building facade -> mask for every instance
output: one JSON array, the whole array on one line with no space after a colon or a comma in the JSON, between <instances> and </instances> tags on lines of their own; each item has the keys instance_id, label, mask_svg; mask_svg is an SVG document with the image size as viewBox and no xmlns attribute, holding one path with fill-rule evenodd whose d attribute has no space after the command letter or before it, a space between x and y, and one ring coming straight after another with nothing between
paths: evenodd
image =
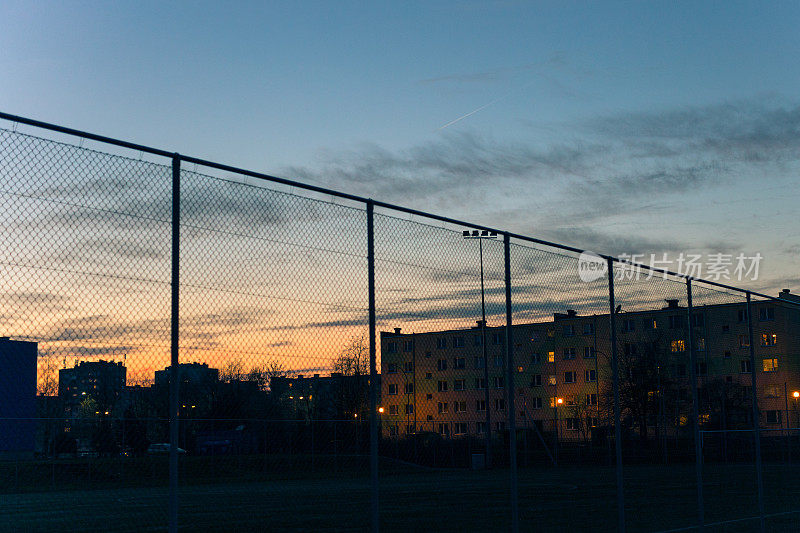
<instances>
[{"instance_id":1,"label":"building facade","mask_svg":"<svg viewBox=\"0 0 800 533\"><path fill-rule=\"evenodd\" d=\"M507 405L506 327L486 327L486 361L483 357L482 324L467 329L408 334L399 329L381 333L381 362L384 436L401 437L418 431L434 432L446 437L485 436L488 408L491 431L498 435L506 429L511 408L518 428L551 433L561 440L588 440L606 434L613 426L610 314L582 316L571 310L553 315L553 320L513 325L515 405ZM747 313L745 302L713 305L695 305L690 326L685 301L667 300L656 309L615 312L622 418L625 429L644 438L691 431L690 336L694 347L701 424L710 429L741 429L752 425L750 355ZM753 332L761 428L773 429L800 426L800 307L795 296L785 290L780 296L792 305L771 301L752 302ZM488 365L488 383L484 376L484 365Z\"/></svg>"},{"instance_id":2,"label":"building facade","mask_svg":"<svg viewBox=\"0 0 800 533\"><path fill-rule=\"evenodd\" d=\"M7 337L0 337L0 408L0 456L26 454L33 453L35 445L36 419L37 362L38 350L37 343L11 340Z\"/></svg>"}]
</instances>

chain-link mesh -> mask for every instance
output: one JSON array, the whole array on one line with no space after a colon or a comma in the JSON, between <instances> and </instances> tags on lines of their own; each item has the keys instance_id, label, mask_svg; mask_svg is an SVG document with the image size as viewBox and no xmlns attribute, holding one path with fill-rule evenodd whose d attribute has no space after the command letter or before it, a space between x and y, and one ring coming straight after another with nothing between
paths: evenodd
<instances>
[{"instance_id":1,"label":"chain-link mesh","mask_svg":"<svg viewBox=\"0 0 800 533\"><path fill-rule=\"evenodd\" d=\"M767 530L796 530L794 481L800 455L800 302L787 291L778 299L746 298L743 292L615 264L610 285L606 259L511 238L506 258L504 236L380 209L373 217L374 257L369 254L369 210L362 204L249 183L242 176L180 171L180 256L172 257L172 167L0 129L0 365L0 507L12 531L165 529L169 521L168 452L177 452L181 527L199 530L367 530L378 493L370 483L371 456L380 471L380 526L385 530L505 530L518 524L521 530L613 531L621 519L630 531L692 530L752 531L763 516ZM171 382L171 293L175 274L179 274L178 383ZM376 380L370 379L370 310L377 320ZM370 309L369 267L375 274L375 307ZM179 389L174 421L170 420L170 390ZM370 410L370 391L377 394L377 411ZM370 433L370 416L378 420L377 435Z\"/></svg>"},{"instance_id":2,"label":"chain-link mesh","mask_svg":"<svg viewBox=\"0 0 800 533\"><path fill-rule=\"evenodd\" d=\"M171 221L169 167L110 155L0 129L0 298L2 370L0 448L3 498L22 512L2 513L8 530L43 531L89 529L103 530L109 521L129 522L133 517L140 528L162 526L166 521L166 459L158 445L167 442L166 404L150 393L154 372L169 362L170 225ZM149 486L153 493L142 495L131 487ZM86 511L96 506L105 509L101 515ZM138 513L142 501L147 501L147 513ZM46 492L35 499L21 494Z\"/></svg>"}]
</instances>

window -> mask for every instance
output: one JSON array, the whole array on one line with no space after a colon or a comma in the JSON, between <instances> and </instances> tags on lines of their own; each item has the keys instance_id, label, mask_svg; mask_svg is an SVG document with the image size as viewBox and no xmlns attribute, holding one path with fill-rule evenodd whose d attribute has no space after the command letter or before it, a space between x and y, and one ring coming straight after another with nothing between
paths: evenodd
<instances>
[{"instance_id":1,"label":"window","mask_svg":"<svg viewBox=\"0 0 800 533\"><path fill-rule=\"evenodd\" d=\"M554 351L549 351L548 354L548 362L555 362L555 358Z\"/></svg>"},{"instance_id":2,"label":"window","mask_svg":"<svg viewBox=\"0 0 800 533\"><path fill-rule=\"evenodd\" d=\"M564 348L563 353L563 359L566 360L570 360L575 359L576 353L576 349L574 348Z\"/></svg>"},{"instance_id":3,"label":"window","mask_svg":"<svg viewBox=\"0 0 800 533\"><path fill-rule=\"evenodd\" d=\"M504 359L502 355L495 355L494 358L494 367L502 367L504 363Z\"/></svg>"},{"instance_id":4,"label":"window","mask_svg":"<svg viewBox=\"0 0 800 533\"><path fill-rule=\"evenodd\" d=\"M405 392L405 394L413 394L414 390L414 383L406 383L404 388Z\"/></svg>"},{"instance_id":5,"label":"window","mask_svg":"<svg viewBox=\"0 0 800 533\"><path fill-rule=\"evenodd\" d=\"M397 364L395 363L388 363L387 368L387 373L397 373Z\"/></svg>"},{"instance_id":6,"label":"window","mask_svg":"<svg viewBox=\"0 0 800 533\"><path fill-rule=\"evenodd\" d=\"M410 424L406 426L406 433L410 435L415 433L415 426L412 424Z\"/></svg>"},{"instance_id":7,"label":"window","mask_svg":"<svg viewBox=\"0 0 800 533\"><path fill-rule=\"evenodd\" d=\"M431 356L431 352L430 351L426 351L425 353L425 357L428 358L432 357Z\"/></svg>"},{"instance_id":8,"label":"window","mask_svg":"<svg viewBox=\"0 0 800 533\"><path fill-rule=\"evenodd\" d=\"M480 335L473 335L473 345L476 346L481 346L482 344L482 336Z\"/></svg>"},{"instance_id":9,"label":"window","mask_svg":"<svg viewBox=\"0 0 800 533\"><path fill-rule=\"evenodd\" d=\"M403 342L403 348L404 352L412 352L413 350L413 341L411 340L407 340Z\"/></svg>"},{"instance_id":10,"label":"window","mask_svg":"<svg viewBox=\"0 0 800 533\"><path fill-rule=\"evenodd\" d=\"M763 307L759 309L759 321L771 321L775 319L775 311L774 307Z\"/></svg>"},{"instance_id":11,"label":"window","mask_svg":"<svg viewBox=\"0 0 800 533\"><path fill-rule=\"evenodd\" d=\"M449 424L445 423L438 423L438 428L440 435L447 436L449 436L450 428L449 429Z\"/></svg>"},{"instance_id":12,"label":"window","mask_svg":"<svg viewBox=\"0 0 800 533\"><path fill-rule=\"evenodd\" d=\"M494 377L494 387L497 388L503 388L504 384L504 378L502 377L498 376Z\"/></svg>"},{"instance_id":13,"label":"window","mask_svg":"<svg viewBox=\"0 0 800 533\"><path fill-rule=\"evenodd\" d=\"M767 424L781 424L781 410L767 410L766 413L766 418Z\"/></svg>"},{"instance_id":14,"label":"window","mask_svg":"<svg viewBox=\"0 0 800 533\"><path fill-rule=\"evenodd\" d=\"M777 334L761 334L761 346L768 347L776 345L777 341Z\"/></svg>"},{"instance_id":15,"label":"window","mask_svg":"<svg viewBox=\"0 0 800 533\"><path fill-rule=\"evenodd\" d=\"M584 353L583 357L586 359L592 359L596 357L596 351L594 347L590 346L586 346L585 348L584 346Z\"/></svg>"},{"instance_id":16,"label":"window","mask_svg":"<svg viewBox=\"0 0 800 533\"><path fill-rule=\"evenodd\" d=\"M426 399L429 400L433 399L432 398L432 394L431 393L427 393L426 395Z\"/></svg>"},{"instance_id":17,"label":"window","mask_svg":"<svg viewBox=\"0 0 800 533\"><path fill-rule=\"evenodd\" d=\"M495 430L499 432L501 432L505 430L505 422L496 422L495 425Z\"/></svg>"},{"instance_id":18,"label":"window","mask_svg":"<svg viewBox=\"0 0 800 533\"><path fill-rule=\"evenodd\" d=\"M542 375L540 374L534 374L532 377L530 385L531 387L535 387L542 386Z\"/></svg>"},{"instance_id":19,"label":"window","mask_svg":"<svg viewBox=\"0 0 800 533\"><path fill-rule=\"evenodd\" d=\"M443 381L439 380L437 384L437 388L438 392L446 392L448 389L448 383L447 381Z\"/></svg>"},{"instance_id":20,"label":"window","mask_svg":"<svg viewBox=\"0 0 800 533\"><path fill-rule=\"evenodd\" d=\"M486 379L484 378L475 378L475 388L480 390L482 389L486 389Z\"/></svg>"},{"instance_id":21,"label":"window","mask_svg":"<svg viewBox=\"0 0 800 533\"><path fill-rule=\"evenodd\" d=\"M524 373L524 367L520 365L521 366L517 366L517 372L520 373Z\"/></svg>"},{"instance_id":22,"label":"window","mask_svg":"<svg viewBox=\"0 0 800 533\"><path fill-rule=\"evenodd\" d=\"M584 323L583 326L583 334L585 335L589 335L594 333L594 324L592 323Z\"/></svg>"},{"instance_id":23,"label":"window","mask_svg":"<svg viewBox=\"0 0 800 533\"><path fill-rule=\"evenodd\" d=\"M414 405L412 404L406 404L405 407L405 413L408 414L413 414L414 412Z\"/></svg>"},{"instance_id":24,"label":"window","mask_svg":"<svg viewBox=\"0 0 800 533\"><path fill-rule=\"evenodd\" d=\"M698 314L694 314L693 313L691 322L694 327L703 327L704 325L704 315L699 313Z\"/></svg>"},{"instance_id":25,"label":"window","mask_svg":"<svg viewBox=\"0 0 800 533\"><path fill-rule=\"evenodd\" d=\"M729 351L725 351L723 357L725 359L730 359L731 357L731 352Z\"/></svg>"},{"instance_id":26,"label":"window","mask_svg":"<svg viewBox=\"0 0 800 533\"><path fill-rule=\"evenodd\" d=\"M457 348L464 347L465 344L463 336L459 336L457 337L453 337L453 347Z\"/></svg>"},{"instance_id":27,"label":"window","mask_svg":"<svg viewBox=\"0 0 800 533\"><path fill-rule=\"evenodd\" d=\"M574 336L575 334L575 330L574 325L569 324L571 325L564 325L563 328L563 334L565 337Z\"/></svg>"},{"instance_id":28,"label":"window","mask_svg":"<svg viewBox=\"0 0 800 533\"><path fill-rule=\"evenodd\" d=\"M685 344L684 340L673 340L671 343L671 352L684 352L685 350Z\"/></svg>"},{"instance_id":29,"label":"window","mask_svg":"<svg viewBox=\"0 0 800 533\"><path fill-rule=\"evenodd\" d=\"M455 358L453 361L453 368L456 369L465 369L465 363L466 359L463 357L459 357L461 358Z\"/></svg>"},{"instance_id":30,"label":"window","mask_svg":"<svg viewBox=\"0 0 800 533\"><path fill-rule=\"evenodd\" d=\"M669 329L679 329L684 327L685 322L684 315L673 315L669 317Z\"/></svg>"},{"instance_id":31,"label":"window","mask_svg":"<svg viewBox=\"0 0 800 533\"><path fill-rule=\"evenodd\" d=\"M481 412L485 411L486 409L486 404L485 400L476 400L476 411Z\"/></svg>"},{"instance_id":32,"label":"window","mask_svg":"<svg viewBox=\"0 0 800 533\"><path fill-rule=\"evenodd\" d=\"M498 332L494 332L492 336L492 340L494 345L501 345L503 342L503 334Z\"/></svg>"},{"instance_id":33,"label":"window","mask_svg":"<svg viewBox=\"0 0 800 533\"><path fill-rule=\"evenodd\" d=\"M778 370L778 358L771 358L769 359L763 359L763 372L773 372Z\"/></svg>"},{"instance_id":34,"label":"window","mask_svg":"<svg viewBox=\"0 0 800 533\"><path fill-rule=\"evenodd\" d=\"M413 372L414 368L414 366L413 361L408 361L404 363L404 372L408 373Z\"/></svg>"},{"instance_id":35,"label":"window","mask_svg":"<svg viewBox=\"0 0 800 533\"><path fill-rule=\"evenodd\" d=\"M437 348L440 349L446 349L447 347L447 339L445 338L438 338L437 341Z\"/></svg>"},{"instance_id":36,"label":"window","mask_svg":"<svg viewBox=\"0 0 800 533\"><path fill-rule=\"evenodd\" d=\"M540 397L534 397L532 398L531 399L531 409L541 409L542 407L542 398Z\"/></svg>"},{"instance_id":37,"label":"window","mask_svg":"<svg viewBox=\"0 0 800 533\"><path fill-rule=\"evenodd\" d=\"M392 415L397 415L398 413L398 406L396 405L390 405L389 408L389 414Z\"/></svg>"},{"instance_id":38,"label":"window","mask_svg":"<svg viewBox=\"0 0 800 533\"><path fill-rule=\"evenodd\" d=\"M398 394L398 385L396 384L389 384L388 387L388 394L390 395L394 395Z\"/></svg>"},{"instance_id":39,"label":"window","mask_svg":"<svg viewBox=\"0 0 800 533\"><path fill-rule=\"evenodd\" d=\"M426 418L427 421L432 421L433 419L433 415L427 415Z\"/></svg>"},{"instance_id":40,"label":"window","mask_svg":"<svg viewBox=\"0 0 800 533\"><path fill-rule=\"evenodd\" d=\"M740 369L741 373L751 373L752 371L751 361L749 359L745 359L740 361Z\"/></svg>"},{"instance_id":41,"label":"window","mask_svg":"<svg viewBox=\"0 0 800 533\"><path fill-rule=\"evenodd\" d=\"M549 384L552 386L556 385L557 384L557 380L555 375L550 375L548 379Z\"/></svg>"},{"instance_id":42,"label":"window","mask_svg":"<svg viewBox=\"0 0 800 533\"><path fill-rule=\"evenodd\" d=\"M437 360L437 368L439 371L443 371L447 369L447 360L445 359L441 359Z\"/></svg>"},{"instance_id":43,"label":"window","mask_svg":"<svg viewBox=\"0 0 800 533\"><path fill-rule=\"evenodd\" d=\"M387 346L387 349L388 353L397 353L397 342L389 342Z\"/></svg>"},{"instance_id":44,"label":"window","mask_svg":"<svg viewBox=\"0 0 800 533\"><path fill-rule=\"evenodd\" d=\"M747 311L745 310L738 310L737 315L738 322L746 322L748 318L747 317Z\"/></svg>"},{"instance_id":45,"label":"window","mask_svg":"<svg viewBox=\"0 0 800 533\"><path fill-rule=\"evenodd\" d=\"M550 397L550 407L553 408L559 405L556 397Z\"/></svg>"},{"instance_id":46,"label":"window","mask_svg":"<svg viewBox=\"0 0 800 533\"><path fill-rule=\"evenodd\" d=\"M699 376L703 376L707 375L707 364L704 362L700 362L696 363L696 374Z\"/></svg>"},{"instance_id":47,"label":"window","mask_svg":"<svg viewBox=\"0 0 800 533\"><path fill-rule=\"evenodd\" d=\"M389 432L390 436L398 436L398 430L397 426L390 426L389 428Z\"/></svg>"},{"instance_id":48,"label":"window","mask_svg":"<svg viewBox=\"0 0 800 533\"><path fill-rule=\"evenodd\" d=\"M696 350L699 351L705 351L705 338L701 338L703 337L697 339L697 346Z\"/></svg>"},{"instance_id":49,"label":"window","mask_svg":"<svg viewBox=\"0 0 800 533\"><path fill-rule=\"evenodd\" d=\"M576 372L574 371L569 371L564 373L564 383L575 383L576 381Z\"/></svg>"},{"instance_id":50,"label":"window","mask_svg":"<svg viewBox=\"0 0 800 533\"><path fill-rule=\"evenodd\" d=\"M438 413L440 414L447 413L448 411L448 403L446 402L438 402Z\"/></svg>"},{"instance_id":51,"label":"window","mask_svg":"<svg viewBox=\"0 0 800 533\"><path fill-rule=\"evenodd\" d=\"M565 429L571 431L576 431L580 429L580 423L578 418L571 417L564 419L565 423Z\"/></svg>"},{"instance_id":52,"label":"window","mask_svg":"<svg viewBox=\"0 0 800 533\"><path fill-rule=\"evenodd\" d=\"M503 399L495 399L494 402L495 406L495 410L500 411L505 410L505 400Z\"/></svg>"},{"instance_id":53,"label":"window","mask_svg":"<svg viewBox=\"0 0 800 533\"><path fill-rule=\"evenodd\" d=\"M746 347L750 347L749 336L747 335L739 335L739 344L740 348Z\"/></svg>"},{"instance_id":54,"label":"window","mask_svg":"<svg viewBox=\"0 0 800 533\"><path fill-rule=\"evenodd\" d=\"M485 359L482 357L475 357L474 360L475 367L476 369L480 369L484 368L485 364Z\"/></svg>"},{"instance_id":55,"label":"window","mask_svg":"<svg viewBox=\"0 0 800 533\"><path fill-rule=\"evenodd\" d=\"M484 422L476 422L476 433L480 434L484 434L486 431L486 423Z\"/></svg>"},{"instance_id":56,"label":"window","mask_svg":"<svg viewBox=\"0 0 800 533\"><path fill-rule=\"evenodd\" d=\"M598 421L599 420L595 417L586 417L586 423L588 427L593 428L597 427Z\"/></svg>"},{"instance_id":57,"label":"window","mask_svg":"<svg viewBox=\"0 0 800 533\"><path fill-rule=\"evenodd\" d=\"M429 372L425 374L425 379L429 379L428 380L432 379L432 373Z\"/></svg>"},{"instance_id":58,"label":"window","mask_svg":"<svg viewBox=\"0 0 800 533\"><path fill-rule=\"evenodd\" d=\"M466 412L466 401L455 401L457 402L453 402L453 409L454 413L465 412Z\"/></svg>"},{"instance_id":59,"label":"window","mask_svg":"<svg viewBox=\"0 0 800 533\"><path fill-rule=\"evenodd\" d=\"M591 406L596 406L597 404L597 394L586 394L586 405Z\"/></svg>"},{"instance_id":60,"label":"window","mask_svg":"<svg viewBox=\"0 0 800 533\"><path fill-rule=\"evenodd\" d=\"M658 321L655 317L651 320L652 321L648 320L650 326L652 330L658 329Z\"/></svg>"},{"instance_id":61,"label":"window","mask_svg":"<svg viewBox=\"0 0 800 533\"><path fill-rule=\"evenodd\" d=\"M585 382L595 382L597 378L596 375L596 370L592 369L588 370L585 370Z\"/></svg>"},{"instance_id":62,"label":"window","mask_svg":"<svg viewBox=\"0 0 800 533\"><path fill-rule=\"evenodd\" d=\"M540 353L533 353L531 357L531 363L534 364L538 364L542 362L542 357Z\"/></svg>"},{"instance_id":63,"label":"window","mask_svg":"<svg viewBox=\"0 0 800 533\"><path fill-rule=\"evenodd\" d=\"M768 385L765 387L764 396L767 398L780 398L780 391L781 387L778 385Z\"/></svg>"},{"instance_id":64,"label":"window","mask_svg":"<svg viewBox=\"0 0 800 533\"><path fill-rule=\"evenodd\" d=\"M632 319L624 319L622 325L622 331L625 332L631 332L635 330L635 321Z\"/></svg>"},{"instance_id":65,"label":"window","mask_svg":"<svg viewBox=\"0 0 800 533\"><path fill-rule=\"evenodd\" d=\"M454 383L453 390L458 391L462 391L466 389L465 383L465 379L457 379L452 383Z\"/></svg>"},{"instance_id":66,"label":"window","mask_svg":"<svg viewBox=\"0 0 800 533\"><path fill-rule=\"evenodd\" d=\"M458 423L454 423L454 435L465 435L467 432L467 423L463 422L456 422Z\"/></svg>"}]
</instances>

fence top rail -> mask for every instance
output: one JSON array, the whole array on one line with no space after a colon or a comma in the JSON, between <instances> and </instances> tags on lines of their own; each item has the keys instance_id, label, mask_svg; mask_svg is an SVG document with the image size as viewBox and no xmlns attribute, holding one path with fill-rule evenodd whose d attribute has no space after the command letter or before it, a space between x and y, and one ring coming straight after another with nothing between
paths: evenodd
<instances>
[{"instance_id":1,"label":"fence top rail","mask_svg":"<svg viewBox=\"0 0 800 533\"><path fill-rule=\"evenodd\" d=\"M366 204L459 226L499 233L518 240L580 254L590 252L588 250L494 228L385 202L301 182L181 154L54 124L0 111L0 118L9 121L99 142L172 159L178 159L185 162L285 185ZM656 272L666 275L697 282L762 298L800 307L800 303L787 300L714 281L696 278L664 269L622 259L607 254L595 253L599 257L620 264Z\"/></svg>"}]
</instances>

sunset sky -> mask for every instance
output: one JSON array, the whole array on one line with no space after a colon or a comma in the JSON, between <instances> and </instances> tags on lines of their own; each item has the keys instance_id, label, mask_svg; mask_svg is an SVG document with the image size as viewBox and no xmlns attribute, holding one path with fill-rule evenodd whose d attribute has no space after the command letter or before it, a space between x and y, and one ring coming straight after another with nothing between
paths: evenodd
<instances>
[{"instance_id":1,"label":"sunset sky","mask_svg":"<svg viewBox=\"0 0 800 533\"><path fill-rule=\"evenodd\" d=\"M763 255L758 279L736 283L772 294L785 287L800 293L800 231L797 224L800 159L800 5L793 2L641 2L269 2L142 2L126 3L8 1L1 4L0 110L349 192L605 253L678 256L682 253ZM364 217L347 206L313 205L292 197L241 189L231 193L222 182L196 177L197 195L187 188L187 320L195 320L197 359L210 350L218 360L230 357L236 343L245 358L268 350L320 362L363 328L363 278L353 274L363 266L364 243L356 233ZM20 199L22 182L4 183L4 224L20 224L9 242L24 244L26 263L6 249L0 300L1 335L25 336L20 301L43 338L101 337L124 350L151 334L162 358L168 289L167 174L131 163L125 174L138 177L131 190L68 189L95 176L91 167L72 173L57 191L47 175L26 177L47 200L34 206ZM452 235L386 218L383 244L385 325L411 323L413 313L442 327L471 324L479 297L475 287L475 245ZM96 225L97 209L124 210L117 202L134 197L136 210ZM104 284L73 276L89 268L104 271ZM91 194L113 200L107 205L85 205ZM71 275L38 269L58 262ZM52 200L70 211L67 218L53 213ZM45 228L48 236L37 241L31 228ZM21 126L23 134L42 135L41 131ZM294 243L276 251L273 242Z\"/></svg>"}]
</instances>

